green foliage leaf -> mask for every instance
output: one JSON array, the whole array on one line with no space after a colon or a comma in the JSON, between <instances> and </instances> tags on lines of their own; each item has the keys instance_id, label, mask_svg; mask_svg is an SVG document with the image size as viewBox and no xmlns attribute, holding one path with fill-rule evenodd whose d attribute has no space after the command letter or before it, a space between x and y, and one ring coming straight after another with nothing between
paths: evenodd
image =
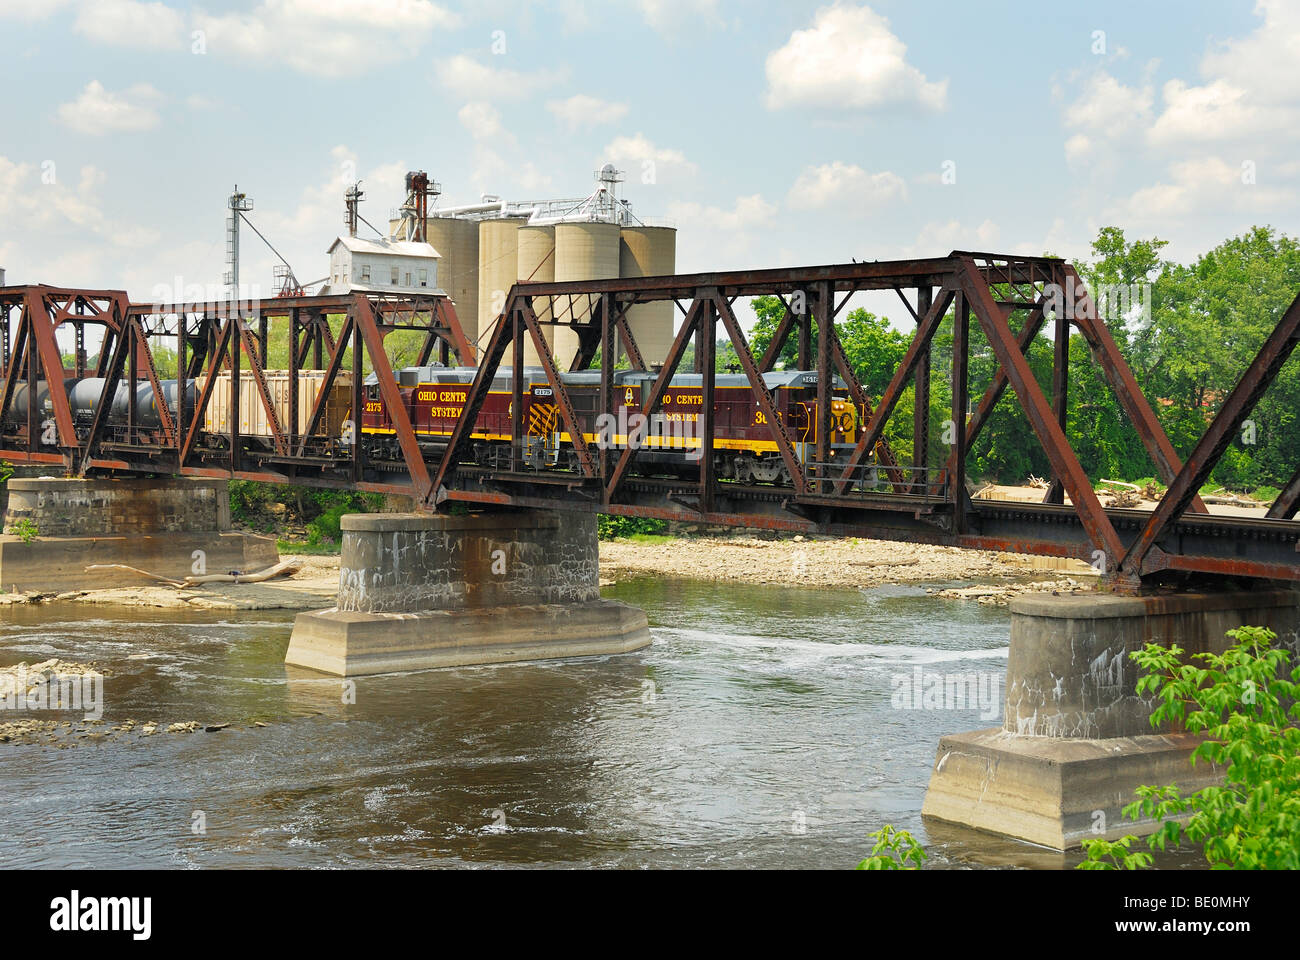
<instances>
[{"instance_id":1,"label":"green foliage leaf","mask_svg":"<svg viewBox=\"0 0 1300 960\"><path fill-rule=\"evenodd\" d=\"M1138 682L1138 691L1158 696L1160 702L1151 715L1154 726L1168 721L1208 736L1191 757L1224 767L1224 785L1205 788L1184 798L1175 786L1140 786L1137 799L1123 808L1125 818L1158 820L1161 827L1147 838L1151 851L1165 851L1185 840L1200 844L1208 866L1214 869L1300 869L1300 730L1290 723L1300 704L1300 669L1291 669L1291 653L1275 645L1277 635L1264 627L1244 626L1226 633L1232 643L1222 654L1204 653L1190 657L1202 665L1184 662L1182 648L1149 644L1131 655L1144 672ZM1138 869L1150 866L1150 854L1129 851L1135 838L1129 835L1115 841L1091 839L1083 843L1086 856L1079 869Z\"/></svg>"}]
</instances>

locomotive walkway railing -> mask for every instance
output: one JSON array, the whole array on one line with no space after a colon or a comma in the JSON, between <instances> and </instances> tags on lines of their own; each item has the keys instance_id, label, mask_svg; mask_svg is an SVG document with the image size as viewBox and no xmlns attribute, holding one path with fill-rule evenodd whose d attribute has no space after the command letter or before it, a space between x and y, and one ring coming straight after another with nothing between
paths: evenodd
<instances>
[{"instance_id":1,"label":"locomotive walkway railing","mask_svg":"<svg viewBox=\"0 0 1300 960\"><path fill-rule=\"evenodd\" d=\"M1180 461L1077 273L1066 261L958 251L941 258L614 280L516 284L477 359L446 298L389 298L358 294L227 304L130 305L123 293L32 286L0 288L0 458L60 466L69 474L122 473L214 476L404 493L426 510L455 504L577 510L878 537L1072 557L1090 561L1119 587L1197 575L1300 580L1299 468L1265 519L1211 516L1195 494L1297 343L1300 300L1285 315L1186 463ZM607 444L592 424L601 417L661 415L676 376L691 367L701 391L694 446L714 453L718 434L716 344L730 343L753 402L753 438L776 457L763 468L785 482L742 480L718 454L685 459L667 472L636 443ZM1103 508L1065 430L1070 378L1068 339L1077 330L1169 492L1153 513ZM967 494L968 453L996 406L1011 395L1052 469L1042 504L972 501ZM880 396L868 396L848 360L836 324L855 293L894 291L916 329ZM393 363L401 337L418 342L404 361L477 364L455 421L442 436L418 431ZM784 420L765 381L792 340L797 368L815 373L810 423L801 434ZM635 335L635 307L669 303L681 319L664 357L646 356ZM778 297L782 314L770 344L756 357L736 313L736 301L753 296ZM579 388L566 374L621 355L637 370L661 359L630 407L607 362ZM539 385L547 390L554 436L565 438L541 470L527 407ZM488 396L509 384L508 430L486 458L479 420ZM1045 390L1028 363L1032 344L1051 332L1050 386ZM972 396L970 361L980 347L988 350L996 367L979 398ZM832 401L857 410L852 445L837 445ZM369 405L389 417L382 446L362 421ZM558 359L551 346L561 329L577 346ZM523 368L528 341L540 360L540 378ZM951 409L930 409L935 392L950 398ZM913 409L906 425L899 404L910 391ZM911 435L901 454L886 440ZM173 402L149 405L172 390Z\"/></svg>"}]
</instances>

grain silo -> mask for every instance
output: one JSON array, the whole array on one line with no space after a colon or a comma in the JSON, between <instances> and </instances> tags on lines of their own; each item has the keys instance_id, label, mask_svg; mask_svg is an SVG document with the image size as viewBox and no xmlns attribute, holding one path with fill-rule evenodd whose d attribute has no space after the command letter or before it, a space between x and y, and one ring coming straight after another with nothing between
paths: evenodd
<instances>
[{"instance_id":1,"label":"grain silo","mask_svg":"<svg viewBox=\"0 0 1300 960\"><path fill-rule=\"evenodd\" d=\"M601 222L562 222L555 225L555 282L616 279L620 276L620 228L617 223ZM576 334L568 327L557 327L553 346L556 362L560 369L567 369L576 353L578 342ZM557 320L585 320L596 297L572 297L556 303Z\"/></svg>"},{"instance_id":2,"label":"grain silo","mask_svg":"<svg viewBox=\"0 0 1300 960\"><path fill-rule=\"evenodd\" d=\"M486 335L504 307L507 294L518 278L518 231L521 221L513 219L486 219L477 224L479 230L478 287L478 330Z\"/></svg>"},{"instance_id":3,"label":"grain silo","mask_svg":"<svg viewBox=\"0 0 1300 960\"><path fill-rule=\"evenodd\" d=\"M624 175L610 163L595 173L596 190L581 198L513 201L485 193L476 203L430 209L429 201L441 195L441 187L419 172L408 175L408 201L390 217L390 233L394 238L417 239L420 232L441 256L438 270L440 285L455 302L462 328L480 349L485 345L513 284L520 282L574 282L667 275L675 272L676 232L671 226L649 223L633 214L631 204L617 195ZM576 353L577 338L571 329L553 323L588 322L596 297L589 295L544 300L533 304L558 367L567 369ZM639 304L628 311L628 321L647 364L662 363L671 345L676 317L672 303ZM355 188L348 193L349 225L356 226L355 204L363 195ZM539 362L529 337L524 355L529 366ZM503 360L508 365L514 357L512 351Z\"/></svg>"},{"instance_id":4,"label":"grain silo","mask_svg":"<svg viewBox=\"0 0 1300 960\"><path fill-rule=\"evenodd\" d=\"M466 336L472 343L477 339L479 328L479 224L471 220L448 217L429 217L426 222L426 239L441 256L438 270L439 284L453 300L459 321Z\"/></svg>"},{"instance_id":5,"label":"grain silo","mask_svg":"<svg viewBox=\"0 0 1300 960\"><path fill-rule=\"evenodd\" d=\"M634 278L672 275L675 271L676 230L670 227L656 226L623 226L621 233L620 258L620 278ZM674 338L674 305L672 301L660 301L632 306L627 313L630 328L647 365L663 364Z\"/></svg>"},{"instance_id":6,"label":"grain silo","mask_svg":"<svg viewBox=\"0 0 1300 960\"><path fill-rule=\"evenodd\" d=\"M552 282L555 278L555 227L543 225L523 225L518 228L517 240L518 258L517 278L519 282ZM542 332L549 347L554 348L554 327L548 325L551 317L550 300L536 300L534 306L537 316L542 323ZM539 360L530 335L525 336L525 364L537 365Z\"/></svg>"}]
</instances>

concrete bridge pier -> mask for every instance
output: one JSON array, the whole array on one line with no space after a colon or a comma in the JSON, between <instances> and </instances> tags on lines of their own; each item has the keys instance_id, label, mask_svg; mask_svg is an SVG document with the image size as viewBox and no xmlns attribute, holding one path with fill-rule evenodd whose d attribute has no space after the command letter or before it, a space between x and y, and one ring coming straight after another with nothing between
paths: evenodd
<instances>
[{"instance_id":1,"label":"concrete bridge pier","mask_svg":"<svg viewBox=\"0 0 1300 960\"><path fill-rule=\"evenodd\" d=\"M111 588L146 581L117 570L85 571L91 565L124 564L174 579L201 573L253 572L275 564L279 558L274 538L231 532L228 486L225 480L69 478L10 478L6 485L3 534L0 538L0 587L7 591L64 591Z\"/></svg>"},{"instance_id":2,"label":"concrete bridge pier","mask_svg":"<svg viewBox=\"0 0 1300 960\"><path fill-rule=\"evenodd\" d=\"M1025 840L1059 850L1077 847L1084 838L1152 834L1159 824L1125 819L1120 810L1135 799L1137 786L1178 784L1184 796L1222 780L1224 770L1188 760L1201 737L1178 730L1152 728L1148 720L1157 700L1135 692L1140 669L1128 656L1147 642L1178 645L1190 654L1226 650L1226 631L1244 625L1269 627L1295 656L1300 638L1300 595L1290 589L1124 597L1115 595L1029 596L1013 600L1003 726L941 737L922 816Z\"/></svg>"},{"instance_id":3,"label":"concrete bridge pier","mask_svg":"<svg viewBox=\"0 0 1300 960\"><path fill-rule=\"evenodd\" d=\"M417 514L347 515L342 520L341 568L337 607L297 616L285 663L339 676L351 676L426 668L622 653L642 648L650 642L646 615L631 605L600 599L598 544L594 514L530 511L452 516Z\"/></svg>"}]
</instances>

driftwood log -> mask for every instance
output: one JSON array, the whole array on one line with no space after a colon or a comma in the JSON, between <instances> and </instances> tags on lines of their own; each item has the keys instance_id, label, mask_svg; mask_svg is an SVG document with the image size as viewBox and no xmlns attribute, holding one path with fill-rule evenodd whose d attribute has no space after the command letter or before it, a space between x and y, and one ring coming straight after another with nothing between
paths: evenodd
<instances>
[{"instance_id":1,"label":"driftwood log","mask_svg":"<svg viewBox=\"0 0 1300 960\"><path fill-rule=\"evenodd\" d=\"M85 571L108 570L123 570L177 588L183 588L215 583L228 583L235 584L258 583L295 573L299 568L301 562L294 560L285 560L273 566L254 573L244 574L212 574L200 576L190 576L179 580L165 577L137 568L122 564L98 564L87 566Z\"/></svg>"},{"instance_id":2,"label":"driftwood log","mask_svg":"<svg viewBox=\"0 0 1300 960\"><path fill-rule=\"evenodd\" d=\"M1123 488L1136 493L1142 492L1142 488L1135 484L1102 478L1099 482L1103 484L1107 484Z\"/></svg>"}]
</instances>

